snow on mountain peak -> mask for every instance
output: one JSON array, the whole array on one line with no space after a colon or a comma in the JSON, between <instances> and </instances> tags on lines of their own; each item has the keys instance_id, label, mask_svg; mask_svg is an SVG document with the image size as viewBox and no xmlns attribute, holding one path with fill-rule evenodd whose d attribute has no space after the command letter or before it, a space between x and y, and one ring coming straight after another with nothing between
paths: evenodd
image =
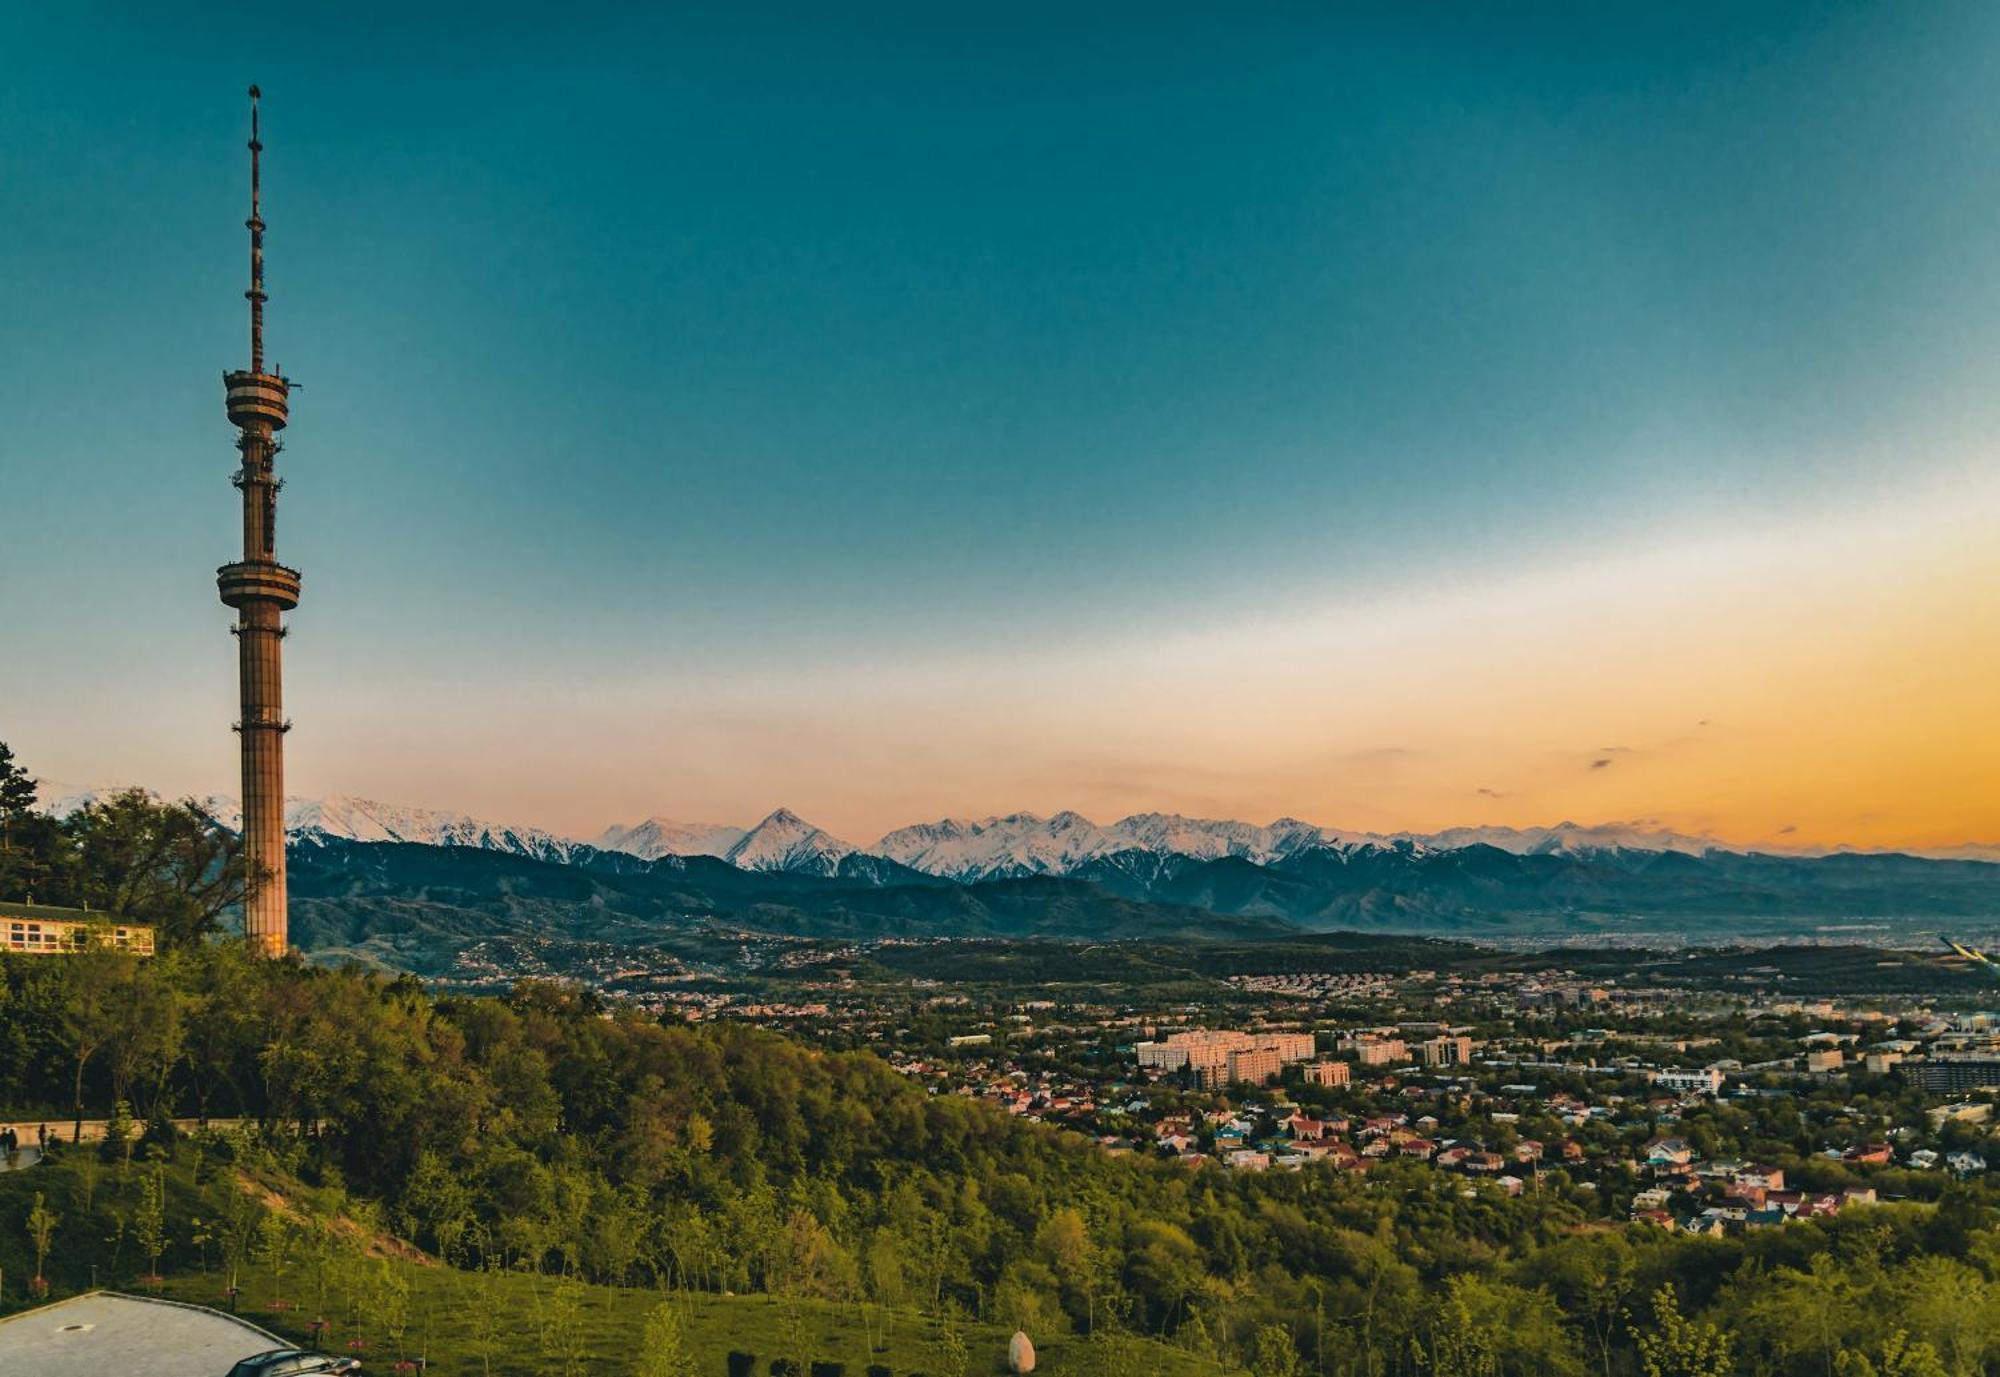
<instances>
[{"instance_id":1,"label":"snow on mountain peak","mask_svg":"<svg viewBox=\"0 0 2000 1377\"><path fill-rule=\"evenodd\" d=\"M1119 849L1114 840L1093 822L1072 810L1045 819L1027 811L975 820L947 818L936 823L916 825L889 833L869 849L872 853L928 873L954 879L1001 878L1066 873L1089 859Z\"/></svg>"},{"instance_id":2,"label":"snow on mountain peak","mask_svg":"<svg viewBox=\"0 0 2000 1377\"><path fill-rule=\"evenodd\" d=\"M747 835L743 828L707 823L687 823L659 816L653 816L631 826L614 825L601 834L596 844L602 849L620 851L648 861L672 855L705 855L722 858Z\"/></svg>"},{"instance_id":3,"label":"snow on mountain peak","mask_svg":"<svg viewBox=\"0 0 2000 1377\"><path fill-rule=\"evenodd\" d=\"M569 861L590 848L623 852L647 861L673 856L714 856L748 870L833 874L851 853L878 856L931 875L965 881L1074 873L1095 860L1133 851L1205 861L1235 858L1266 866L1320 848L1396 847L1439 852L1484 845L1519 855L1579 855L1616 849L1700 854L1714 849L1735 850L1712 837L1679 833L1652 818L1584 825L1568 819L1547 827L1472 826L1427 833L1348 832L1285 816L1265 825L1160 812L1136 813L1104 826L1071 809L1045 816L1025 811L981 818L949 817L896 829L866 848L857 848L780 806L750 829L652 816L632 825L613 825L589 844L530 826L491 822L453 811L392 805L334 793L320 798L287 798L285 824L294 844L316 845L335 840L414 843L495 850L550 861ZM125 791L128 786L77 790L58 785L48 791L42 809L59 818ZM1909 854L1940 859L2000 861L2000 844L1910 849ZM241 830L241 805L232 797L215 795L195 801L227 829ZM1772 847L1776 854L1828 855L1829 847Z\"/></svg>"},{"instance_id":4,"label":"snow on mountain peak","mask_svg":"<svg viewBox=\"0 0 2000 1377\"><path fill-rule=\"evenodd\" d=\"M743 869L761 871L796 871L829 875L838 867L840 860L857 849L813 825L783 806L759 822L730 847L724 858Z\"/></svg>"}]
</instances>

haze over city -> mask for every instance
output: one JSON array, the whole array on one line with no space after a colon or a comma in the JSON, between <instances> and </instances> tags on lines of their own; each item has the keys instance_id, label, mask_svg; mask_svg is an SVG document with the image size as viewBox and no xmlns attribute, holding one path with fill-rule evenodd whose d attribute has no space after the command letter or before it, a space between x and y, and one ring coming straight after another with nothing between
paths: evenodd
<instances>
[{"instance_id":1,"label":"haze over city","mask_svg":"<svg viewBox=\"0 0 2000 1377\"><path fill-rule=\"evenodd\" d=\"M8 647L7 738L53 780L232 792L232 662L207 578L233 534L215 372L242 344L240 102L246 67L266 87L272 353L298 380L282 541L308 577L289 643L290 789L448 807L584 835L651 813L749 824L780 803L853 840L947 813L1170 811L1381 830L1636 819L1734 842L1929 846L2000 839L1991 671L2000 661L1995 122L2000 96L1962 53L1993 43L1993 10L1714 6L1654 15L1464 10L1451 25L1302 8L1257 19L1107 10L992 31L918 7L857 27L807 9L714 16L423 11L352 32L331 14L129 16L109 32L82 9L14 14L0 88L4 400L0 639Z\"/></svg>"}]
</instances>

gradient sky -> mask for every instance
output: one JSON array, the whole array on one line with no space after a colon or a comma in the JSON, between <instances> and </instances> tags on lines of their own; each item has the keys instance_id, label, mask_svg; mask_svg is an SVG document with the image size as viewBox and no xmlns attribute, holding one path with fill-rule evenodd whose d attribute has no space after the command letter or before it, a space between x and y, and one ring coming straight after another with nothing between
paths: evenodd
<instances>
[{"instance_id":1,"label":"gradient sky","mask_svg":"<svg viewBox=\"0 0 2000 1377\"><path fill-rule=\"evenodd\" d=\"M2000 837L2000 6L1574 5L802 7L86 6L0 6L0 738L51 779L234 791L234 650L211 578L239 536L219 372L244 364L244 86L264 85L271 352L297 380L278 551L307 578L287 651L291 791L355 793L586 832L651 813L747 823L781 802L853 839L944 813L1167 810L1379 828L1646 818L1735 841L1929 845Z\"/></svg>"}]
</instances>

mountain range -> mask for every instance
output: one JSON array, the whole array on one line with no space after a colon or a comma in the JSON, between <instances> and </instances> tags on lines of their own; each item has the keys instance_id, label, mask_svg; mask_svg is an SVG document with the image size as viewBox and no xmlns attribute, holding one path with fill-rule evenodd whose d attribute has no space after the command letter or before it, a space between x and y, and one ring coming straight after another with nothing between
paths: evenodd
<instances>
[{"instance_id":1,"label":"mountain range","mask_svg":"<svg viewBox=\"0 0 2000 1377\"><path fill-rule=\"evenodd\" d=\"M587 841L524 824L500 823L446 810L394 805L343 795L287 800L287 833L295 844L317 844L332 840L405 842L478 848L562 863L584 851L615 851L651 861L670 856L710 856L747 870L831 875L848 855L874 856L924 874L957 881L1071 875L1109 857L1133 852L1203 861L1234 858L1265 866L1311 850L1399 849L1424 854L1484 846L1522 857L1628 851L1704 855L1712 851L1806 857L1836 854L1911 854L1925 859L2000 861L2000 844L1970 844L1900 853L1801 847L1746 852L1709 837L1681 833L1644 821L1587 825L1566 821L1544 827L1457 827L1432 833L1352 831L1284 817L1266 825L1154 812L1135 814L1103 826L1071 810L1045 817L1026 812L977 819L952 818L895 829L866 847L845 841L781 807L750 828L650 817L632 825L614 825ZM226 827L240 827L241 807L234 798L215 794L198 801ZM47 806L62 815L116 789L62 793Z\"/></svg>"},{"instance_id":2,"label":"mountain range","mask_svg":"<svg viewBox=\"0 0 2000 1377\"><path fill-rule=\"evenodd\" d=\"M287 800L287 831L294 843L316 844L331 840L394 841L484 849L561 862L584 850L619 852L650 861L670 856L709 856L746 870L831 875L848 855L874 856L921 873L958 882L1071 874L1129 852L1204 861L1236 859L1264 867L1307 851L1397 849L1423 854L1487 847L1521 857L1627 851L1703 856L1714 850L1748 855L1742 848L1642 821L1588 825L1567 821L1544 827L1458 827L1431 833L1352 831L1285 817L1264 825L1153 812L1136 814L1102 825L1070 810L1046 816L1025 812L981 818L949 818L898 828L867 845L850 844L782 807L748 827L650 817L630 825L613 825L591 839L568 837L529 825L489 821L454 812L333 795ZM1926 859L2000 861L2000 844L1972 844L1907 852ZM226 827L240 826L240 807L234 798L212 795L200 802ZM1836 854L1883 854L1838 847L1765 849L1757 854L1808 857ZM61 794L49 808L63 814L113 789Z\"/></svg>"},{"instance_id":3,"label":"mountain range","mask_svg":"<svg viewBox=\"0 0 2000 1377\"><path fill-rule=\"evenodd\" d=\"M1776 855L1727 851L1709 840L1642 825L1462 829L1423 837L1340 832L1287 818L1266 826L1142 813L1103 827L1075 813L956 819L899 829L861 850L781 808L747 829L650 819L605 831L594 842L442 812L332 797L289 804L295 921L312 949L371 953L391 963L430 968L479 935L558 934L574 940L621 940L697 920L810 936L898 935L1098 938L1218 935L1253 938L1332 930L1533 936L1614 932L1716 936L1837 930L1848 924L1923 928L1989 923L2000 913L2000 866L1986 861L1856 853ZM224 826L240 820L233 800L207 801ZM71 796L50 806L64 812L89 800Z\"/></svg>"}]
</instances>

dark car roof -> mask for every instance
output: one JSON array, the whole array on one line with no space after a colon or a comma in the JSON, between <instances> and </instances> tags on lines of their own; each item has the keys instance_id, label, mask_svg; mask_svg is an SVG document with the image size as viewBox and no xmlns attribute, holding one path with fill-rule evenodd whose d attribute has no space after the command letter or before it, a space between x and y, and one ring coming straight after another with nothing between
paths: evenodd
<instances>
[{"instance_id":1,"label":"dark car roof","mask_svg":"<svg viewBox=\"0 0 2000 1377\"><path fill-rule=\"evenodd\" d=\"M283 1348L241 1359L230 1371L227 1377L290 1377L294 1374L307 1374L335 1371L340 1364L332 1355L313 1351Z\"/></svg>"}]
</instances>

